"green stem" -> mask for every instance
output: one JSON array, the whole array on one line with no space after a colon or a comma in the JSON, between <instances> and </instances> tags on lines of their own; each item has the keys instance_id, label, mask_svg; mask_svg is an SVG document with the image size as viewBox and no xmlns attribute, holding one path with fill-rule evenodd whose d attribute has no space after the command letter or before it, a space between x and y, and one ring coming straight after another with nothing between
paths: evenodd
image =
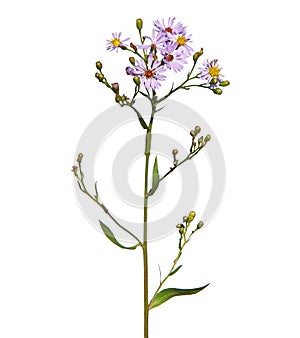
<instances>
[{"instance_id":1,"label":"green stem","mask_svg":"<svg viewBox=\"0 0 300 338\"><path fill-rule=\"evenodd\" d=\"M148 183L149 161L151 149L151 135L154 118L155 110L155 105L151 99L152 110L150 122L147 130L145 144L145 166L144 189L144 215L143 238L143 242L142 246L143 252L144 279L144 338L149 338L149 316L148 293L148 228L147 230L148 224Z\"/></svg>"}]
</instances>

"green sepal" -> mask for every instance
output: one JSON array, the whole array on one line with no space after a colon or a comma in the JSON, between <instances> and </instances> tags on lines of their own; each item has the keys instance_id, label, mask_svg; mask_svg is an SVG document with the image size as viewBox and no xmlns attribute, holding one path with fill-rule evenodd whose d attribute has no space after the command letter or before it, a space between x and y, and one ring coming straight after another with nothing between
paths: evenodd
<instances>
[{"instance_id":1,"label":"green sepal","mask_svg":"<svg viewBox=\"0 0 300 338\"><path fill-rule=\"evenodd\" d=\"M157 294L156 295L149 305L149 310L158 306L159 306L170 299L171 298L176 296L189 295L195 294L201 291L209 285L209 284L206 285L198 288L190 289L181 289L171 288L165 289L161 291Z\"/></svg>"},{"instance_id":2,"label":"green sepal","mask_svg":"<svg viewBox=\"0 0 300 338\"><path fill-rule=\"evenodd\" d=\"M135 246L128 247L123 245L119 243L110 229L103 223L99 220L100 225L104 233L109 240L119 247L123 249L133 250L137 248L139 245L140 244L133 245Z\"/></svg>"},{"instance_id":3,"label":"green sepal","mask_svg":"<svg viewBox=\"0 0 300 338\"><path fill-rule=\"evenodd\" d=\"M150 196L154 194L154 193L157 189L159 185L160 177L159 179L159 175L158 164L157 157L156 155L153 167L152 178L152 187L148 194L146 195Z\"/></svg>"},{"instance_id":4,"label":"green sepal","mask_svg":"<svg viewBox=\"0 0 300 338\"><path fill-rule=\"evenodd\" d=\"M179 271L179 269L183 266L181 265L179 266L173 271L168 275L171 276L175 274L175 273Z\"/></svg>"}]
</instances>

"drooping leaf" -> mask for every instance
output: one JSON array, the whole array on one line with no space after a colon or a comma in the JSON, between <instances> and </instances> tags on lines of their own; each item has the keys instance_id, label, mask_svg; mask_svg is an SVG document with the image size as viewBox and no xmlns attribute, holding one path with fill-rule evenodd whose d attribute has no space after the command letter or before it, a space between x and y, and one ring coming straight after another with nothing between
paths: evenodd
<instances>
[{"instance_id":1,"label":"drooping leaf","mask_svg":"<svg viewBox=\"0 0 300 338\"><path fill-rule=\"evenodd\" d=\"M209 285L209 284L206 285L198 288L190 289L181 289L171 288L165 289L159 292L150 303L149 309L155 308L155 307L159 306L170 299L171 298L176 296L189 295L195 294L201 291Z\"/></svg>"},{"instance_id":2,"label":"drooping leaf","mask_svg":"<svg viewBox=\"0 0 300 338\"><path fill-rule=\"evenodd\" d=\"M109 240L119 247L123 249L133 250L135 249L140 245L138 244L137 244L133 246L129 247L125 246L118 242L111 230L103 223L99 220L100 224L101 227L104 233Z\"/></svg>"},{"instance_id":3,"label":"drooping leaf","mask_svg":"<svg viewBox=\"0 0 300 338\"><path fill-rule=\"evenodd\" d=\"M156 155L153 167L152 176L152 187L148 194L148 196L152 196L157 189L159 184L159 175L158 164L157 157Z\"/></svg>"},{"instance_id":4,"label":"drooping leaf","mask_svg":"<svg viewBox=\"0 0 300 338\"><path fill-rule=\"evenodd\" d=\"M175 274L177 271L178 273L178 270L183 266L181 265L179 266L168 275L171 276Z\"/></svg>"}]
</instances>

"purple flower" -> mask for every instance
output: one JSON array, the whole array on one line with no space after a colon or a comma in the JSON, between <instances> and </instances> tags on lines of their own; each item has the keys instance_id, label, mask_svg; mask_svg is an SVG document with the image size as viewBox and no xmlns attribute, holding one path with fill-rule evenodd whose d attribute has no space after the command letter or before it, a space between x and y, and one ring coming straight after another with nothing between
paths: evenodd
<instances>
[{"instance_id":1,"label":"purple flower","mask_svg":"<svg viewBox=\"0 0 300 338\"><path fill-rule=\"evenodd\" d=\"M121 47L126 47L127 45L123 43L129 40L129 38L128 38L121 40L120 38L122 33L120 32L118 33L112 33L113 38L111 40L107 40L107 50L111 51L116 50L118 53L118 49Z\"/></svg>"},{"instance_id":2,"label":"purple flower","mask_svg":"<svg viewBox=\"0 0 300 338\"><path fill-rule=\"evenodd\" d=\"M150 89L150 88L154 90L156 89L161 85L159 81L162 81L166 79L166 76L159 74L166 71L166 69L162 63L156 59L155 60L152 54L150 54L148 58L148 66L147 68L143 60L137 60L135 66L135 70L133 74L131 75L137 75L141 78L141 82L145 87L146 89Z\"/></svg>"},{"instance_id":3,"label":"purple flower","mask_svg":"<svg viewBox=\"0 0 300 338\"><path fill-rule=\"evenodd\" d=\"M169 18L167 23L165 25L165 22L163 18L161 22L158 20L156 20L152 23L154 23L155 30L161 34L168 35L173 35L185 34L186 30L185 32L186 27L185 27L180 23L175 23L175 19L177 18Z\"/></svg>"},{"instance_id":4,"label":"purple flower","mask_svg":"<svg viewBox=\"0 0 300 338\"><path fill-rule=\"evenodd\" d=\"M203 68L200 67L199 69L201 73L200 75L200 79L206 80L208 83L213 79L217 79L218 83L222 81L222 77L224 77L225 76L221 74L222 67L221 69L218 63L218 59L214 59L211 61L206 60L203 64Z\"/></svg>"},{"instance_id":5,"label":"purple flower","mask_svg":"<svg viewBox=\"0 0 300 338\"><path fill-rule=\"evenodd\" d=\"M146 39L149 40L150 44L137 45L138 48L142 49L146 49L151 48L151 51L153 51L157 49L160 50L162 50L164 42L166 41L165 36L162 35L158 33L153 29L152 32L152 37L146 36L144 37L146 42Z\"/></svg>"},{"instance_id":6,"label":"purple flower","mask_svg":"<svg viewBox=\"0 0 300 338\"><path fill-rule=\"evenodd\" d=\"M188 56L193 52L193 48L187 44L191 42L191 34L188 35L184 34L176 34L178 35L173 35L171 38L177 45L179 49L183 49Z\"/></svg>"},{"instance_id":7,"label":"purple flower","mask_svg":"<svg viewBox=\"0 0 300 338\"><path fill-rule=\"evenodd\" d=\"M171 69L177 72L182 70L184 66L183 65L187 63L185 60L186 57L187 59L187 55L185 54L183 49L179 48L175 42L172 42L165 46L164 52L163 53L164 57L163 61L168 69Z\"/></svg>"}]
</instances>

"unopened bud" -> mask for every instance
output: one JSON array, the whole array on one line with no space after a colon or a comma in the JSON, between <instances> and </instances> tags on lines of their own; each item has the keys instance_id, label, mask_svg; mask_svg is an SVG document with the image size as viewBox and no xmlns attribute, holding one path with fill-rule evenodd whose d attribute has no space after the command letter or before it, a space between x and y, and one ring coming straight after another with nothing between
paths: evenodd
<instances>
[{"instance_id":1,"label":"unopened bud","mask_svg":"<svg viewBox=\"0 0 300 338\"><path fill-rule=\"evenodd\" d=\"M204 224L201 220L197 225L197 229L200 229Z\"/></svg>"},{"instance_id":2,"label":"unopened bud","mask_svg":"<svg viewBox=\"0 0 300 338\"><path fill-rule=\"evenodd\" d=\"M179 233L182 234L184 233L184 227L182 227L179 229Z\"/></svg>"},{"instance_id":3,"label":"unopened bud","mask_svg":"<svg viewBox=\"0 0 300 338\"><path fill-rule=\"evenodd\" d=\"M184 216L183 219L184 222L187 222L188 221L188 217L186 216Z\"/></svg>"},{"instance_id":4,"label":"unopened bud","mask_svg":"<svg viewBox=\"0 0 300 338\"><path fill-rule=\"evenodd\" d=\"M177 149L173 149L172 152L172 153L175 157L178 153L178 150Z\"/></svg>"},{"instance_id":5,"label":"unopened bud","mask_svg":"<svg viewBox=\"0 0 300 338\"><path fill-rule=\"evenodd\" d=\"M210 82L211 85L216 85L218 83L218 79L216 78L212 78Z\"/></svg>"},{"instance_id":6,"label":"unopened bud","mask_svg":"<svg viewBox=\"0 0 300 338\"><path fill-rule=\"evenodd\" d=\"M122 97L118 94L116 94L115 99L116 102L118 103L122 101Z\"/></svg>"},{"instance_id":7,"label":"unopened bud","mask_svg":"<svg viewBox=\"0 0 300 338\"><path fill-rule=\"evenodd\" d=\"M139 31L142 29L143 25L143 20L140 18L136 20L136 26Z\"/></svg>"},{"instance_id":8,"label":"unopened bud","mask_svg":"<svg viewBox=\"0 0 300 338\"><path fill-rule=\"evenodd\" d=\"M196 63L200 56L200 54L201 53L198 52L194 53L193 57L193 61Z\"/></svg>"},{"instance_id":9,"label":"unopened bud","mask_svg":"<svg viewBox=\"0 0 300 338\"><path fill-rule=\"evenodd\" d=\"M101 82L103 81L105 77L104 76L104 75L99 73L95 73L95 77Z\"/></svg>"},{"instance_id":10,"label":"unopened bud","mask_svg":"<svg viewBox=\"0 0 300 338\"><path fill-rule=\"evenodd\" d=\"M133 57L129 57L130 64L131 63L134 67L135 63L135 58Z\"/></svg>"},{"instance_id":11,"label":"unopened bud","mask_svg":"<svg viewBox=\"0 0 300 338\"><path fill-rule=\"evenodd\" d=\"M203 143L203 136L201 136L198 140L198 144Z\"/></svg>"},{"instance_id":12,"label":"unopened bud","mask_svg":"<svg viewBox=\"0 0 300 338\"><path fill-rule=\"evenodd\" d=\"M76 166L72 166L72 170L75 176L77 176L78 167Z\"/></svg>"},{"instance_id":13,"label":"unopened bud","mask_svg":"<svg viewBox=\"0 0 300 338\"><path fill-rule=\"evenodd\" d=\"M194 131L195 131L196 136L198 133L199 135L199 133L201 130L200 126L196 126Z\"/></svg>"},{"instance_id":14,"label":"unopened bud","mask_svg":"<svg viewBox=\"0 0 300 338\"><path fill-rule=\"evenodd\" d=\"M134 83L138 86L140 86L140 77L138 76L134 76L133 79Z\"/></svg>"},{"instance_id":15,"label":"unopened bud","mask_svg":"<svg viewBox=\"0 0 300 338\"><path fill-rule=\"evenodd\" d=\"M137 51L137 48L131 41L130 46L134 51Z\"/></svg>"},{"instance_id":16,"label":"unopened bud","mask_svg":"<svg viewBox=\"0 0 300 338\"><path fill-rule=\"evenodd\" d=\"M189 214L188 219L190 222L193 221L194 217L195 219L196 213L193 211L192 210Z\"/></svg>"},{"instance_id":17,"label":"unopened bud","mask_svg":"<svg viewBox=\"0 0 300 338\"><path fill-rule=\"evenodd\" d=\"M220 81L220 86L225 87L231 84L230 83L228 80L226 80L221 82Z\"/></svg>"},{"instance_id":18,"label":"unopened bud","mask_svg":"<svg viewBox=\"0 0 300 338\"><path fill-rule=\"evenodd\" d=\"M217 88L213 89L213 92L218 95L221 95L222 93L222 89L220 88Z\"/></svg>"},{"instance_id":19,"label":"unopened bud","mask_svg":"<svg viewBox=\"0 0 300 338\"><path fill-rule=\"evenodd\" d=\"M119 94L119 84L117 83L113 83L111 84L112 90L115 94Z\"/></svg>"},{"instance_id":20,"label":"unopened bud","mask_svg":"<svg viewBox=\"0 0 300 338\"><path fill-rule=\"evenodd\" d=\"M196 131L192 130L191 129L190 134L193 138L197 135L195 135L195 132Z\"/></svg>"},{"instance_id":21,"label":"unopened bud","mask_svg":"<svg viewBox=\"0 0 300 338\"><path fill-rule=\"evenodd\" d=\"M177 224L176 227L177 228L179 229L183 227L183 224Z\"/></svg>"},{"instance_id":22,"label":"unopened bud","mask_svg":"<svg viewBox=\"0 0 300 338\"><path fill-rule=\"evenodd\" d=\"M83 156L83 154L81 153L79 153L77 158L77 162L80 164L82 160Z\"/></svg>"},{"instance_id":23,"label":"unopened bud","mask_svg":"<svg viewBox=\"0 0 300 338\"><path fill-rule=\"evenodd\" d=\"M208 134L208 136L207 134L204 140L205 143L210 141L211 139L211 135Z\"/></svg>"},{"instance_id":24,"label":"unopened bud","mask_svg":"<svg viewBox=\"0 0 300 338\"><path fill-rule=\"evenodd\" d=\"M102 68L102 63L99 61L97 61L96 64L96 68L99 70L103 69Z\"/></svg>"}]
</instances>

